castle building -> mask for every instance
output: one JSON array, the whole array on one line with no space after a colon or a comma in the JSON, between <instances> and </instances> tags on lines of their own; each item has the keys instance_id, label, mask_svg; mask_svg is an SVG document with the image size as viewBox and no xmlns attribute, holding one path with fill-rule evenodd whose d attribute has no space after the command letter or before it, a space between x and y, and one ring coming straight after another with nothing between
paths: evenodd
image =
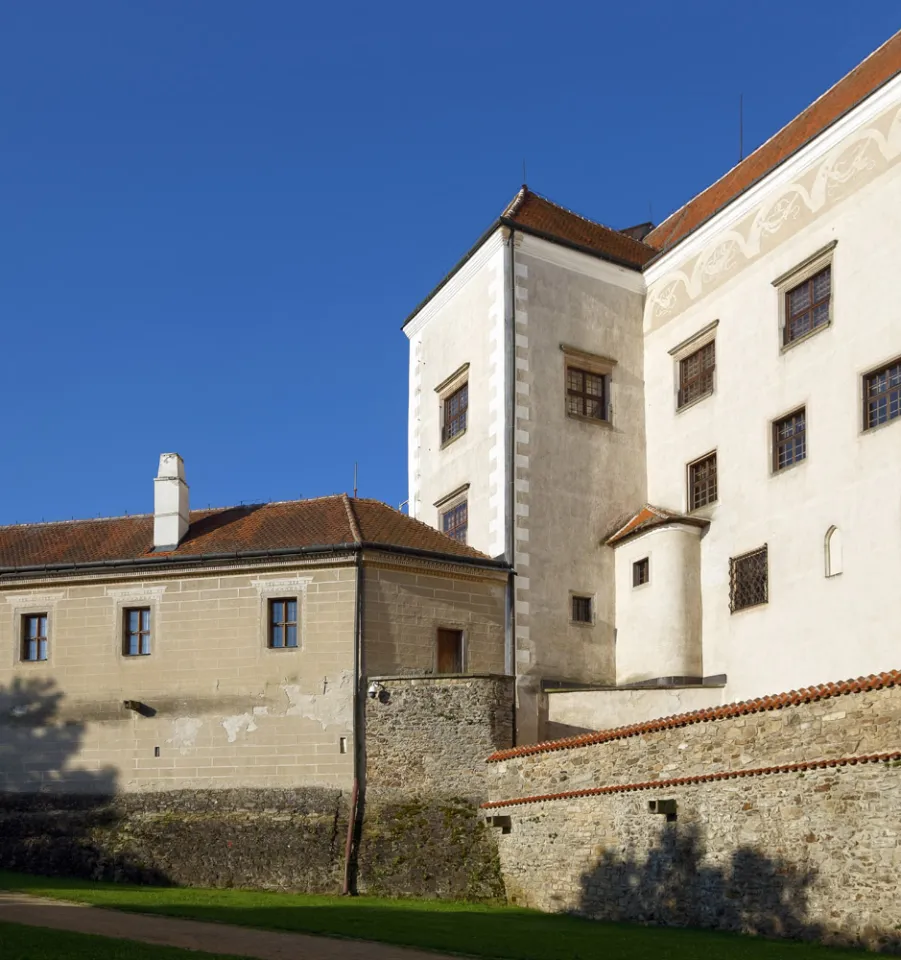
<instances>
[{"instance_id":1,"label":"castle building","mask_svg":"<svg viewBox=\"0 0 901 960\"><path fill-rule=\"evenodd\" d=\"M506 668L516 675L518 740L612 726L834 679L890 669L897 660L892 625L901 617L901 495L901 313L892 292L901 231L901 32L729 172L662 222L617 231L575 214L524 187L403 325L409 341L409 494L411 515L512 566L506 626Z\"/></svg>"}]
</instances>

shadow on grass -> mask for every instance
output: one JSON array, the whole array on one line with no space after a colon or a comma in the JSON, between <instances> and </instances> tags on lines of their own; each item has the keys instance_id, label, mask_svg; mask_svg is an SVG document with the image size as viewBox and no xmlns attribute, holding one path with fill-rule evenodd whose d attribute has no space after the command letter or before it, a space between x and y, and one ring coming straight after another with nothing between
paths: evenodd
<instances>
[{"instance_id":1,"label":"shadow on grass","mask_svg":"<svg viewBox=\"0 0 901 960\"><path fill-rule=\"evenodd\" d=\"M513 960L586 960L597 957L607 960L696 960L701 957L741 960L827 960L845 956L864 956L860 951L836 950L808 943L781 942L692 929L671 929L598 921L515 908L444 901L414 901L312 896L247 891L139 888L0 874L0 886L129 911L275 930L378 941L440 952Z\"/></svg>"}]
</instances>

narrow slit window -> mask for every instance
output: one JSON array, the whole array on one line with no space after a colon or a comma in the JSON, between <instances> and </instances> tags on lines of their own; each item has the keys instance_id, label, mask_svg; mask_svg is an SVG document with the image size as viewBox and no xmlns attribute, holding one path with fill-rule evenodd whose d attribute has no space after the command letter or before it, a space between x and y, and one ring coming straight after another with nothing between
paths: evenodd
<instances>
[{"instance_id":1,"label":"narrow slit window","mask_svg":"<svg viewBox=\"0 0 901 960\"><path fill-rule=\"evenodd\" d=\"M783 343L787 345L830 323L831 281L831 264L821 270L788 291L785 295L785 321Z\"/></svg>"},{"instance_id":2,"label":"narrow slit window","mask_svg":"<svg viewBox=\"0 0 901 960\"><path fill-rule=\"evenodd\" d=\"M463 672L463 631L454 629L439 629L437 636L437 674L459 674Z\"/></svg>"},{"instance_id":3,"label":"narrow slit window","mask_svg":"<svg viewBox=\"0 0 901 960\"><path fill-rule=\"evenodd\" d=\"M897 418L901 416L901 357L888 365L864 376L864 429L870 429Z\"/></svg>"},{"instance_id":4,"label":"narrow slit window","mask_svg":"<svg viewBox=\"0 0 901 960\"><path fill-rule=\"evenodd\" d=\"M604 421L608 420L608 406L609 380L608 376L569 366L566 369L566 398L568 415Z\"/></svg>"},{"instance_id":5,"label":"narrow slit window","mask_svg":"<svg viewBox=\"0 0 901 960\"><path fill-rule=\"evenodd\" d=\"M712 393L714 386L715 360L715 342L711 341L679 362L679 387L677 408L681 408Z\"/></svg>"},{"instance_id":6,"label":"narrow slit window","mask_svg":"<svg viewBox=\"0 0 901 960\"><path fill-rule=\"evenodd\" d=\"M468 383L465 383L444 399L443 404L443 417L442 442L445 443L465 432L467 427L468 407Z\"/></svg>"},{"instance_id":7,"label":"narrow slit window","mask_svg":"<svg viewBox=\"0 0 901 960\"><path fill-rule=\"evenodd\" d=\"M773 423L773 469L775 473L806 459L806 411L804 407Z\"/></svg>"},{"instance_id":8,"label":"narrow slit window","mask_svg":"<svg viewBox=\"0 0 901 960\"><path fill-rule=\"evenodd\" d=\"M283 649L296 648L298 644L297 602L296 598L285 598L269 600L270 617L269 638L269 647L275 649Z\"/></svg>"},{"instance_id":9,"label":"narrow slit window","mask_svg":"<svg viewBox=\"0 0 901 960\"><path fill-rule=\"evenodd\" d=\"M124 611L124 626L123 653L127 656L148 656L151 651L151 613L150 608L129 608Z\"/></svg>"},{"instance_id":10,"label":"narrow slit window","mask_svg":"<svg viewBox=\"0 0 901 960\"><path fill-rule=\"evenodd\" d=\"M47 661L48 654L47 613L30 614L23 617L22 628L22 660L32 662Z\"/></svg>"}]
</instances>

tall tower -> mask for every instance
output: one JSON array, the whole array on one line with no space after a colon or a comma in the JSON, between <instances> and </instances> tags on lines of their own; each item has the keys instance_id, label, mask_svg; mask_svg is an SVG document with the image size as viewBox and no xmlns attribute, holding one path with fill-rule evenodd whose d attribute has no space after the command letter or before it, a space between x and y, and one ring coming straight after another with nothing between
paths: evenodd
<instances>
[{"instance_id":1,"label":"tall tower","mask_svg":"<svg viewBox=\"0 0 901 960\"><path fill-rule=\"evenodd\" d=\"M644 285L641 268L656 251L632 237L576 215L524 188L403 326L410 342L409 488L410 514L495 557L504 555L512 564L506 669L517 676L517 736L521 744L543 736L542 690L554 685L603 685L615 682L613 551L601 541L646 496L642 324Z\"/></svg>"}]
</instances>

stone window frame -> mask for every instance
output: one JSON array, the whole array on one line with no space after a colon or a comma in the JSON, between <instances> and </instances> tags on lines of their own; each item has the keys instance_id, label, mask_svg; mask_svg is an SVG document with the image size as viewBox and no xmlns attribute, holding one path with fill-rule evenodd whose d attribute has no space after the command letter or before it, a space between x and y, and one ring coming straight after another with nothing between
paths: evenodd
<instances>
[{"instance_id":1,"label":"stone window frame","mask_svg":"<svg viewBox=\"0 0 901 960\"><path fill-rule=\"evenodd\" d=\"M809 439L810 435L810 425L809 406L806 401L770 420L769 427L770 454L769 463L771 477L778 477L807 463L810 453ZM778 433L780 426L802 414L804 418L804 429L803 434L804 456L783 466L779 466L779 447L784 441L779 439Z\"/></svg>"},{"instance_id":2,"label":"stone window frame","mask_svg":"<svg viewBox=\"0 0 901 960\"><path fill-rule=\"evenodd\" d=\"M467 482L433 503L437 511L437 529L444 533L444 518L446 514L463 504L467 504L467 538L459 542L466 544L468 540L469 513L468 506L470 483Z\"/></svg>"},{"instance_id":3,"label":"stone window frame","mask_svg":"<svg viewBox=\"0 0 901 960\"><path fill-rule=\"evenodd\" d=\"M5 598L12 609L12 624L13 642L11 650L12 666L28 670L53 667L57 643L55 618L57 605L66 597L65 591L55 591L38 594L22 594L10 595ZM24 646L24 617L44 615L47 619L47 658L43 660L27 660L23 658Z\"/></svg>"},{"instance_id":4,"label":"stone window frame","mask_svg":"<svg viewBox=\"0 0 901 960\"><path fill-rule=\"evenodd\" d=\"M712 511L720 501L720 493L718 453L718 447L711 450L687 463L685 469L686 513L705 515L704 511ZM713 499L697 506L693 506L695 481L693 470L704 462L712 459L715 466L715 475L716 493Z\"/></svg>"},{"instance_id":5,"label":"stone window frame","mask_svg":"<svg viewBox=\"0 0 901 960\"><path fill-rule=\"evenodd\" d=\"M110 635L117 657L121 662L136 663L147 661L159 656L161 652L161 621L160 605L167 588L165 584L156 586L138 586L119 588L106 588L105 595L113 602L113 623ZM150 609L151 628L150 655L130 655L125 653L124 643L125 637L125 611L129 608L145 607Z\"/></svg>"},{"instance_id":6,"label":"stone window frame","mask_svg":"<svg viewBox=\"0 0 901 960\"><path fill-rule=\"evenodd\" d=\"M283 658L298 654L305 649L307 630L307 605L306 596L307 588L314 578L310 576L304 577L296 576L253 580L250 585L258 591L258 637L257 648L261 657L274 656ZM271 647L269 643L269 612L271 600L293 600L297 601L298 609L297 632L297 647Z\"/></svg>"},{"instance_id":7,"label":"stone window frame","mask_svg":"<svg viewBox=\"0 0 901 960\"><path fill-rule=\"evenodd\" d=\"M711 322L672 348L668 352L673 359L673 398L674 410L678 415L716 394L717 387L716 338L719 319L715 319ZM682 362L712 343L714 344L714 363L711 389L685 403L680 404Z\"/></svg>"},{"instance_id":8,"label":"stone window frame","mask_svg":"<svg viewBox=\"0 0 901 960\"><path fill-rule=\"evenodd\" d=\"M805 342L814 336L832 327L834 322L836 292L834 258L834 253L838 240L833 240L771 282L777 293L778 307L778 340L781 354ZM830 287L828 320L789 342L785 342L787 296L793 290L827 267L830 267Z\"/></svg>"},{"instance_id":9,"label":"stone window frame","mask_svg":"<svg viewBox=\"0 0 901 960\"><path fill-rule=\"evenodd\" d=\"M439 406L439 450L442 450L466 435L470 425L470 410L469 397L467 394L466 423L464 428L453 436L445 439L445 427L446 405L452 396L464 387L469 385L469 373L470 363L466 362L435 387L435 391L438 396Z\"/></svg>"},{"instance_id":10,"label":"stone window frame","mask_svg":"<svg viewBox=\"0 0 901 960\"><path fill-rule=\"evenodd\" d=\"M608 428L613 428L616 394L616 385L613 373L619 361L607 356L592 353L566 343L560 343L560 349L563 354L563 374L562 378L563 398L563 409L566 419ZM604 416L600 418L572 413L569 410L567 384L568 372L572 368L604 379Z\"/></svg>"},{"instance_id":11,"label":"stone window frame","mask_svg":"<svg viewBox=\"0 0 901 960\"><path fill-rule=\"evenodd\" d=\"M591 627L595 626L597 613L596 594L585 591L570 590L568 599L569 609L568 618L570 625L582 628ZM589 600L590 610L590 620L578 620L574 619L575 607L575 600Z\"/></svg>"},{"instance_id":12,"label":"stone window frame","mask_svg":"<svg viewBox=\"0 0 901 960\"><path fill-rule=\"evenodd\" d=\"M885 421L870 425L869 406L869 384L871 379L901 364L901 355L896 355L875 366L870 366L861 372L858 377L859 405L861 412L861 418L859 434L862 436L871 434L901 421L901 416L888 417Z\"/></svg>"},{"instance_id":13,"label":"stone window frame","mask_svg":"<svg viewBox=\"0 0 901 960\"><path fill-rule=\"evenodd\" d=\"M632 562L632 590L638 590L650 586L651 580L650 554L649 554ZM645 579L639 579L643 573Z\"/></svg>"}]
</instances>

